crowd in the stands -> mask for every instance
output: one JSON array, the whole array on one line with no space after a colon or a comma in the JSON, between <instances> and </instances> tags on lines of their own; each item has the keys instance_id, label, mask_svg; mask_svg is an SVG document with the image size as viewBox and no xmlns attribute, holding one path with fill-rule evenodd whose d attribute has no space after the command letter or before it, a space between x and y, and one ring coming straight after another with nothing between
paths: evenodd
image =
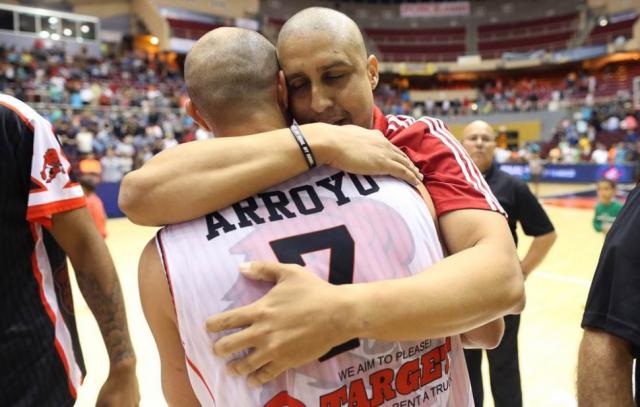
<instances>
[{"instance_id":1,"label":"crowd in the stands","mask_svg":"<svg viewBox=\"0 0 640 407\"><path fill-rule=\"evenodd\" d=\"M187 96L179 64L171 54L150 54L131 52L118 53L106 51L99 59L84 53L71 56L59 50L46 49L37 42L32 49L25 51L0 46L0 92L13 95L31 105L51 121L61 139L66 154L82 173L99 173L102 181L117 182L128 172L139 167L157 153L180 143L213 136L198 127L185 112L183 107ZM376 104L386 113L414 115L450 116L529 111L548 109L549 105L578 95L586 100L583 106L560 124L550 143L542 146L530 143L515 151L509 150L499 141L497 160L502 161L526 161L532 152L551 162L573 163L577 162L618 163L638 160L640 145L638 141L638 112L631 108L630 102L599 104L588 100L598 85L594 76L568 74L561 89L532 79L489 81L478 87L476 99L412 101L408 90L383 82L376 93Z\"/></svg>"}]
</instances>

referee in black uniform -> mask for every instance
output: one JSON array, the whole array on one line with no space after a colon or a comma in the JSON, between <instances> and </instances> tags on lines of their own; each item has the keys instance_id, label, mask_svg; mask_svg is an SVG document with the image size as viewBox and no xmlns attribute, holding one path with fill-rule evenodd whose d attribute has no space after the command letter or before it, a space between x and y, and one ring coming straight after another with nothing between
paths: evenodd
<instances>
[{"instance_id":1,"label":"referee in black uniform","mask_svg":"<svg viewBox=\"0 0 640 407\"><path fill-rule=\"evenodd\" d=\"M496 145L494 129L487 123L482 121L475 121L465 128L463 134L463 145L484 176L490 188L508 215L508 221L515 244L517 245L516 225L519 221L525 234L534 237L526 256L520 261L525 278L543 261L556 239L554 228L543 208L524 182L496 168L493 162L493 156ZM520 315L506 315L505 319L505 332L500 345L495 349L487 351L491 383L491 389L496 407L513 407L522 406L522 395L520 379L517 337L520 321ZM482 406L484 395L481 372L482 350L464 350L476 407Z\"/></svg>"},{"instance_id":2,"label":"referee in black uniform","mask_svg":"<svg viewBox=\"0 0 640 407\"><path fill-rule=\"evenodd\" d=\"M624 206L607 235L593 279L585 308L582 324L584 331L580 347L578 362L578 402L581 407L602 406L628 407L635 405L640 406L640 370L637 362L640 357L640 186L636 186L628 197ZM636 361L635 385L636 393L634 402L632 391L632 367L634 357Z\"/></svg>"}]
</instances>

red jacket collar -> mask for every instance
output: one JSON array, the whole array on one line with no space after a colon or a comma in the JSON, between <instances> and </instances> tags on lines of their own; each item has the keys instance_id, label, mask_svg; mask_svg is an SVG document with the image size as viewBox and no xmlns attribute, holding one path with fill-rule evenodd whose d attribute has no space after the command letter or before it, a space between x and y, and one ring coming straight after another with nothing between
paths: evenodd
<instances>
[{"instance_id":1,"label":"red jacket collar","mask_svg":"<svg viewBox=\"0 0 640 407\"><path fill-rule=\"evenodd\" d=\"M377 106L373 106L373 129L379 130L380 131L384 134L386 133L388 126L388 122L385 116Z\"/></svg>"}]
</instances>

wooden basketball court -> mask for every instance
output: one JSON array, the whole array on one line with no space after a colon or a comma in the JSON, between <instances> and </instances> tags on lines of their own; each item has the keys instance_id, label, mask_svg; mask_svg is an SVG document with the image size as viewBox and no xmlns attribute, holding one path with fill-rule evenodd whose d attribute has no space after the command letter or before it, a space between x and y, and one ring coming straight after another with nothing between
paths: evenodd
<instances>
[{"instance_id":1,"label":"wooden basketball court","mask_svg":"<svg viewBox=\"0 0 640 407\"><path fill-rule=\"evenodd\" d=\"M549 256L526 282L527 306L523 313L519 338L522 380L525 405L531 407L571 407L576 405L575 394L576 363L578 346L581 335L580 322L590 283L604 238L593 230L591 224L593 210L544 205L558 233L558 239ZM138 359L137 367L142 400L140 406L157 407L166 405L161 391L159 361L154 342L143 315L138 295L137 264L140 253L147 241L153 237L156 229L135 226L125 219L109 220L107 242L117 267L125 295L130 329ZM88 373L79 395L77 406L93 406L99 389L108 372L107 356L97 327L74 282L74 295L79 328ZM544 184L539 187L542 196L589 189L590 186ZM493 406L489 389L485 362L485 406ZM521 235L519 252L523 257L531 239Z\"/></svg>"}]
</instances>

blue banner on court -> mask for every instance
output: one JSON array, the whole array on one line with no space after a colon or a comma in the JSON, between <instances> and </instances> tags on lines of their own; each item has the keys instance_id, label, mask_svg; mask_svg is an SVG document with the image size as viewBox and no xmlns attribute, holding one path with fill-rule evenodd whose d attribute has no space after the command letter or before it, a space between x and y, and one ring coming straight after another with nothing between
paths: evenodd
<instances>
[{"instance_id":1,"label":"blue banner on court","mask_svg":"<svg viewBox=\"0 0 640 407\"><path fill-rule=\"evenodd\" d=\"M631 183L635 182L638 169L638 164L612 165L580 164L569 165L555 164L545 164L542 176L540 180L546 182L588 183L592 183L602 178L608 178L613 179L620 183ZM497 164L501 170L526 181L530 180L531 176L528 164Z\"/></svg>"}]
</instances>

